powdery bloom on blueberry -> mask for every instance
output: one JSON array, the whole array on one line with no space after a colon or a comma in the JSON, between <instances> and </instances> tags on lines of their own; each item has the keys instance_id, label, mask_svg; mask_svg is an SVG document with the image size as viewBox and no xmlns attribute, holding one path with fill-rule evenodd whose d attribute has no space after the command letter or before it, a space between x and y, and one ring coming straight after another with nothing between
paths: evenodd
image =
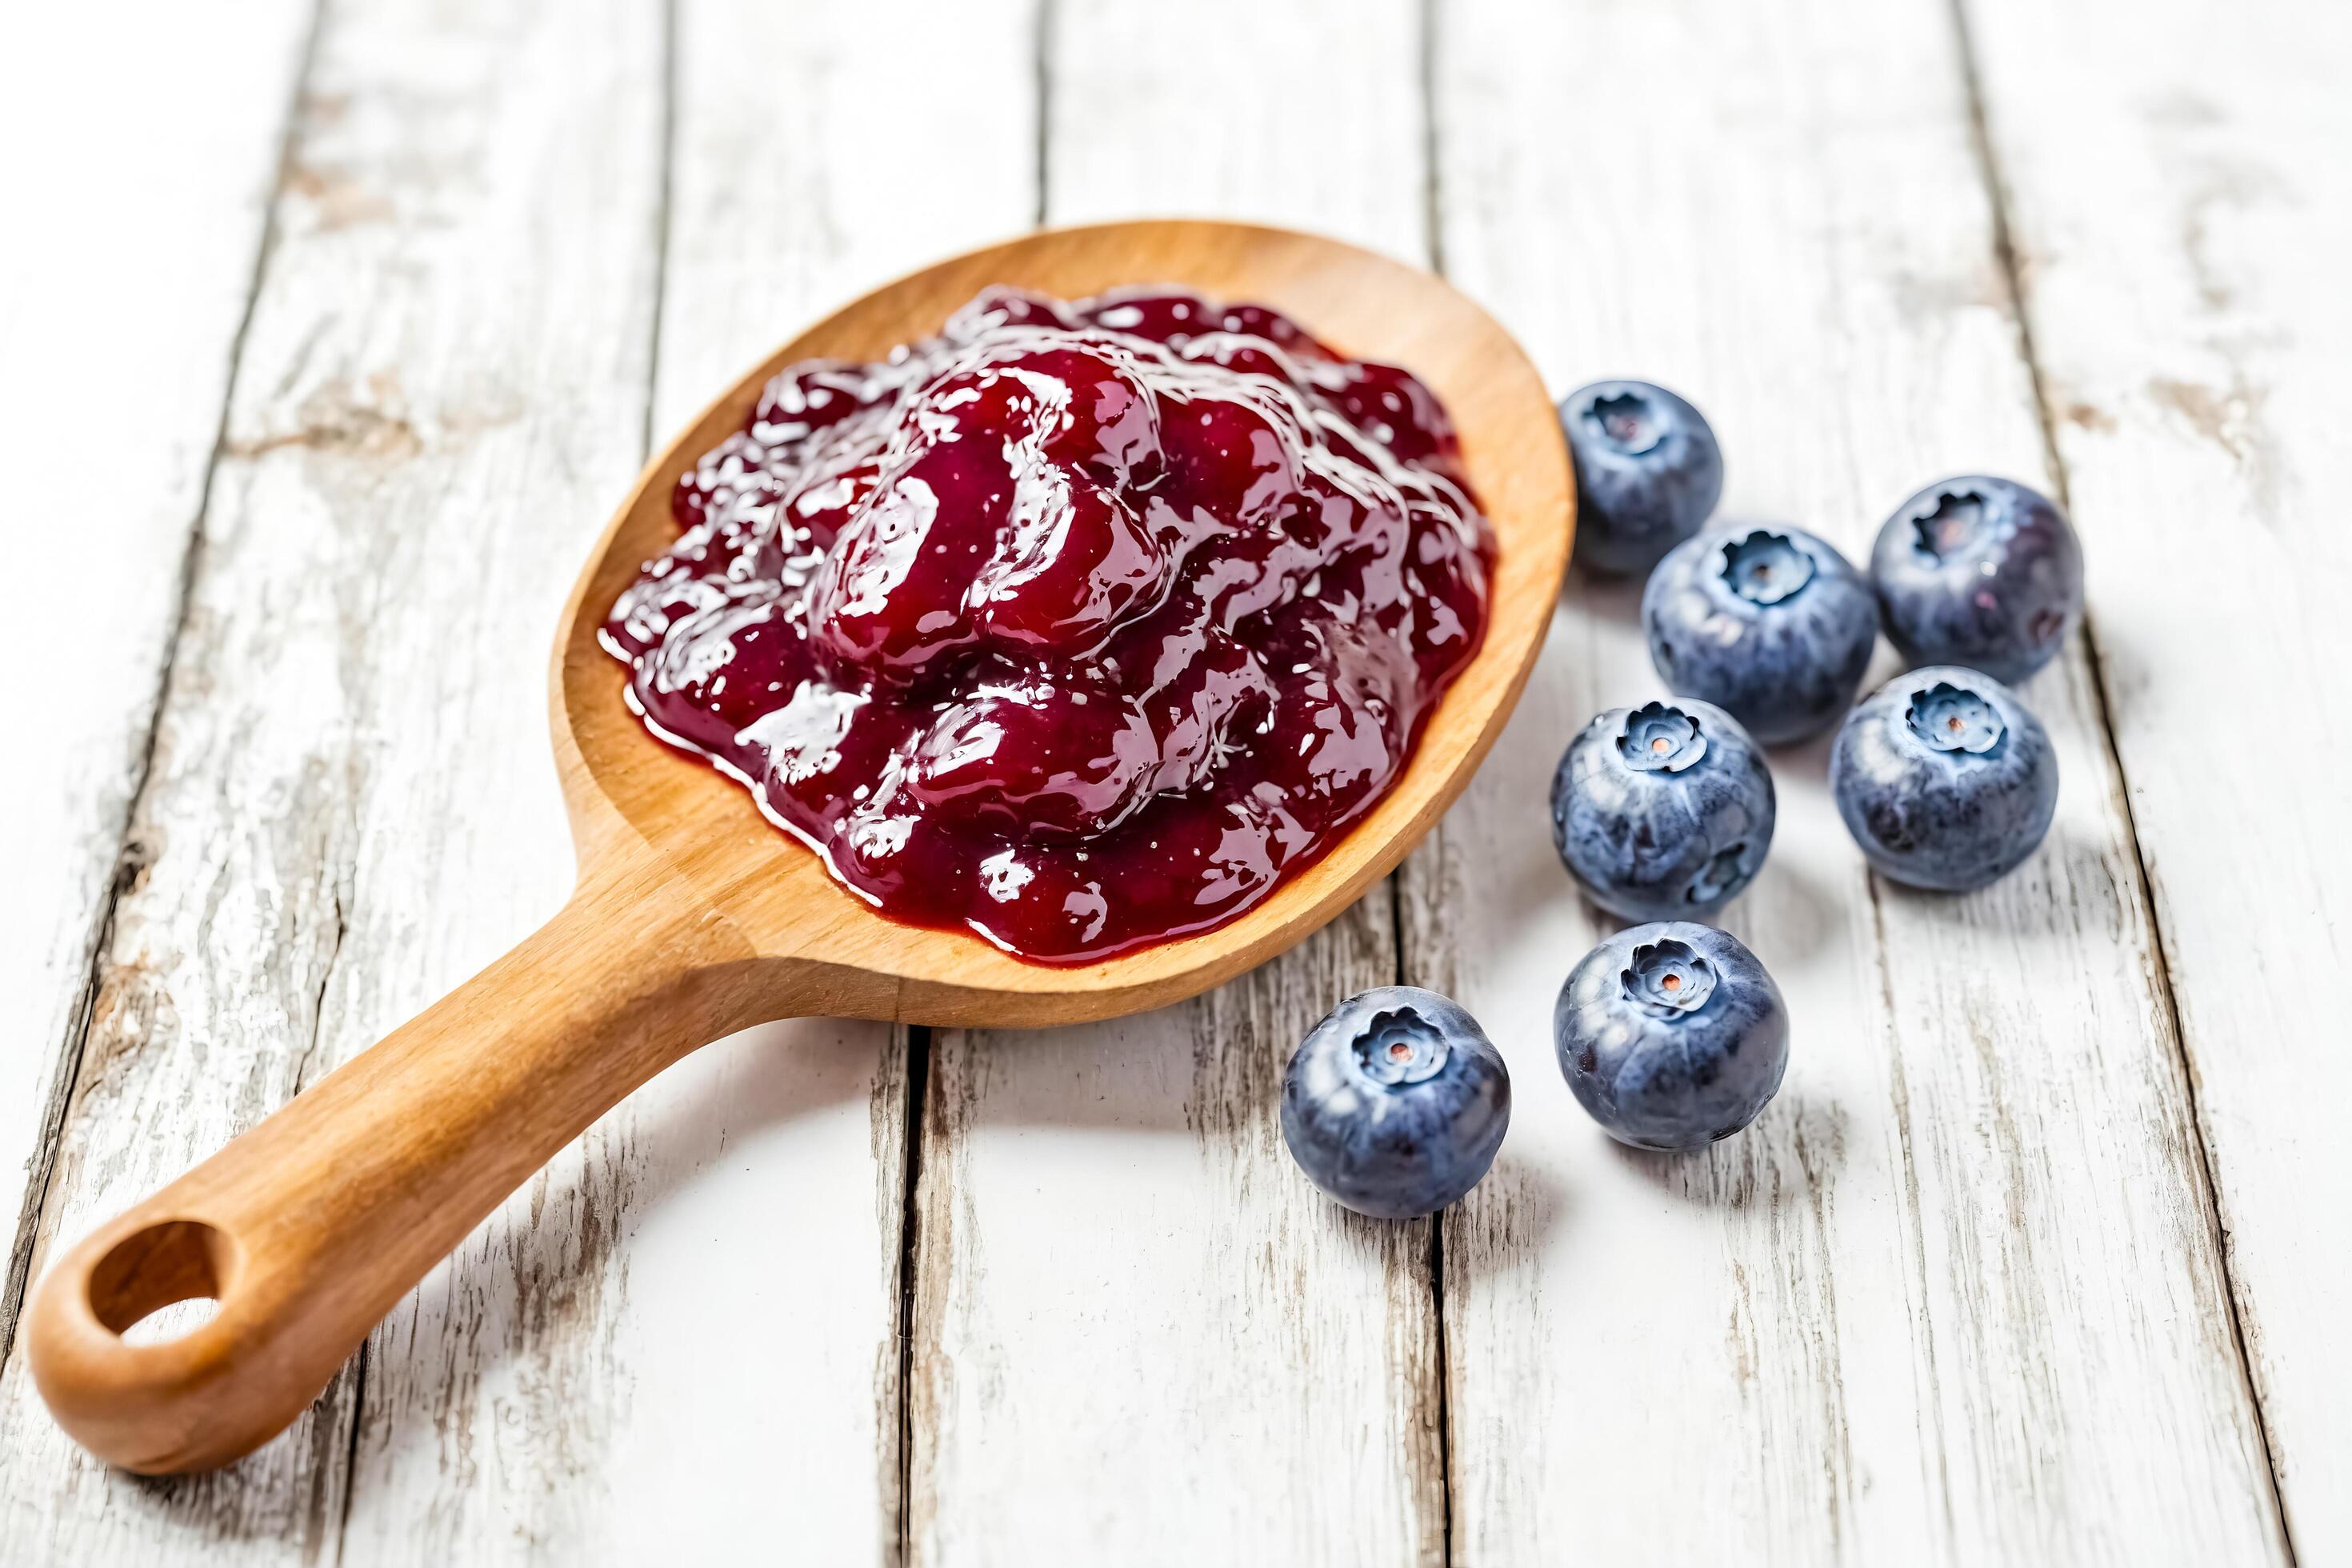
<instances>
[{"instance_id":1,"label":"powdery bloom on blueberry","mask_svg":"<svg viewBox=\"0 0 2352 1568\"><path fill-rule=\"evenodd\" d=\"M1509 1075L1499 1053L1469 1014L1444 997L1415 987L1380 987L1347 999L1307 1035L1285 1068L1278 1120L1285 1144L1302 1172L1323 1192L1352 1210L1379 1218L1399 1219L1432 1213L1461 1198L1486 1174L1507 1129L1511 1099Z\"/></svg>"},{"instance_id":2,"label":"powdery bloom on blueberry","mask_svg":"<svg viewBox=\"0 0 2352 1568\"><path fill-rule=\"evenodd\" d=\"M1575 1099L1613 1139L1637 1147L1671 1151L1697 1150L1747 1127L1778 1090L1789 1062L1790 1029L1784 998L1755 954L1725 931L1696 922L1677 921L1640 926L1609 936L1578 963L1559 994L1553 1017L1555 1057Z\"/></svg>"},{"instance_id":3,"label":"powdery bloom on blueberry","mask_svg":"<svg viewBox=\"0 0 2352 1568\"><path fill-rule=\"evenodd\" d=\"M1831 747L1830 784L1841 817L1875 871L1907 886L1952 892L1978 889L2010 873L2032 856L2052 826L2059 786L2058 765L2044 728L2013 691L1976 669L1948 666L1922 668L1889 682L1854 709Z\"/></svg>"},{"instance_id":4,"label":"powdery bloom on blueberry","mask_svg":"<svg viewBox=\"0 0 2352 1568\"><path fill-rule=\"evenodd\" d=\"M1565 866L1596 904L1631 921L1705 919L1739 893L1760 868L1770 843L1776 811L1771 778L1749 735L1732 716L1706 702L1685 701L1610 710L1578 731L1555 770L1550 802L1554 843Z\"/></svg>"},{"instance_id":5,"label":"powdery bloom on blueberry","mask_svg":"<svg viewBox=\"0 0 2352 1568\"><path fill-rule=\"evenodd\" d=\"M1560 421L1573 455L1579 489L1574 556L1587 569L1613 574L1646 571L1670 548L1699 531L1720 497L1724 474L1720 449L1705 418L1687 401L1654 384L1622 380L1591 384L1570 394L1559 405Z\"/></svg>"},{"instance_id":6,"label":"powdery bloom on blueberry","mask_svg":"<svg viewBox=\"0 0 2352 1568\"><path fill-rule=\"evenodd\" d=\"M2080 544L2063 514L2053 500L2013 480L1979 475L1950 478L1916 492L1887 517L1874 549L1870 573L1889 638L1913 666L1949 666L1970 669L2013 685L2054 658L2083 611L2084 576Z\"/></svg>"},{"instance_id":7,"label":"powdery bloom on blueberry","mask_svg":"<svg viewBox=\"0 0 2352 1568\"><path fill-rule=\"evenodd\" d=\"M1759 741L1769 746L1801 740L1833 725L1853 701L1878 634L1878 611L1870 585L1830 543L1800 528L1739 525L1702 533L1670 552L1652 574L1643 596L1643 623L1653 662L1675 695L1710 702L1730 713Z\"/></svg>"}]
</instances>

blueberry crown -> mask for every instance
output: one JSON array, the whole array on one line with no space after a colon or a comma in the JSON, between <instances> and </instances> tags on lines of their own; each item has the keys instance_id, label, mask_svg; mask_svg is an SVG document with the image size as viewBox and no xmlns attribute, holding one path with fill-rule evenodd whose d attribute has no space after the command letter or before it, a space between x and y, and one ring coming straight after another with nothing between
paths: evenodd
<instances>
[{"instance_id":1,"label":"blueberry crown","mask_svg":"<svg viewBox=\"0 0 2352 1568\"><path fill-rule=\"evenodd\" d=\"M1759 529L1723 545L1721 576L1738 597L1759 605L1776 605L1797 594L1811 581L1817 570L1811 557L1784 534Z\"/></svg>"},{"instance_id":2,"label":"blueberry crown","mask_svg":"<svg viewBox=\"0 0 2352 1568\"><path fill-rule=\"evenodd\" d=\"M1589 406L1589 416L1610 444L1629 455L1640 455L1656 447L1663 437L1663 426L1648 399L1634 392L1626 391L1597 396Z\"/></svg>"},{"instance_id":3,"label":"blueberry crown","mask_svg":"<svg viewBox=\"0 0 2352 1568\"><path fill-rule=\"evenodd\" d=\"M1356 1054L1364 1073L1376 1083L1390 1086L1421 1082L1442 1069L1449 1054L1443 1031L1410 1005L1376 1014L1353 1042Z\"/></svg>"},{"instance_id":4,"label":"blueberry crown","mask_svg":"<svg viewBox=\"0 0 2352 1568\"><path fill-rule=\"evenodd\" d=\"M1997 710L1983 694L1940 680L1934 685L1913 693L1904 717L1907 729L1930 749L1943 752L1981 755L1992 752L2005 737L2006 726Z\"/></svg>"},{"instance_id":5,"label":"blueberry crown","mask_svg":"<svg viewBox=\"0 0 2352 1568\"><path fill-rule=\"evenodd\" d=\"M1686 943L1673 938L1663 939L1635 946L1620 978L1624 999L1655 1017L1675 1020L1704 1007L1718 983L1716 968Z\"/></svg>"},{"instance_id":6,"label":"blueberry crown","mask_svg":"<svg viewBox=\"0 0 2352 1568\"><path fill-rule=\"evenodd\" d=\"M1700 762L1706 753L1706 742L1696 719L1680 709L1654 700L1629 712L1616 744L1627 765L1634 771L1681 773Z\"/></svg>"},{"instance_id":7,"label":"blueberry crown","mask_svg":"<svg viewBox=\"0 0 2352 1568\"><path fill-rule=\"evenodd\" d=\"M1937 563L1970 556L1981 551L1995 534L1993 510L1987 497L1973 488L1937 489L1925 511L1915 509L1912 519L1915 532L1914 548L1920 555Z\"/></svg>"}]
</instances>

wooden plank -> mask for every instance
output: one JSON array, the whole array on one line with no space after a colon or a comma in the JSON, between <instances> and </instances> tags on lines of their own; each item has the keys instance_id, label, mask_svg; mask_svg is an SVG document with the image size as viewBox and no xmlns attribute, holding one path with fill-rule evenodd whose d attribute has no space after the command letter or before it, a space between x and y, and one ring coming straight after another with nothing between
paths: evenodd
<instances>
[{"instance_id":1,"label":"wooden plank","mask_svg":"<svg viewBox=\"0 0 2352 1568\"><path fill-rule=\"evenodd\" d=\"M1024 1036L944 1033L934 1042L921 1145L913 1386L912 1556L921 1562L1386 1563L1441 1560L1444 1520L1427 1226L1364 1223L1320 1198L1290 1164L1274 1120L1281 1068L1298 1036L1342 995L1394 977L1390 899L1381 890L1293 954L1193 1004L1109 1025ZM1144 212L1207 211L1320 229L1412 257L1424 250L1416 11L1400 0L1267 6L1222 1L1180 8L1058 6L1047 37L1046 216L1055 222ZM1298 90L1298 60L1314 59L1318 90Z\"/></svg>"},{"instance_id":2,"label":"wooden plank","mask_svg":"<svg viewBox=\"0 0 2352 1568\"><path fill-rule=\"evenodd\" d=\"M1781 815L1772 861L1727 921L1776 971L1797 1021L1793 1062L1780 1100L1745 1136L1686 1161L1627 1153L1608 1143L1570 1100L1549 1050L1550 1003L1566 971L1601 929L1552 861L1542 800L1558 749L1591 711L1660 691L1639 640L1634 588L1576 583L1514 729L1407 881L1408 970L1479 1012L1515 1067L1518 1113L1496 1173L1444 1228L1456 1553L1462 1561L2279 1561L2259 1434L2238 1363L2196 1145L2120 794L2079 649L2027 690L2060 748L2065 785L2050 846L2022 872L1979 897L1944 900L1875 884L1835 821L1818 743L1775 756ZM1929 0L1531 8L1468 0L1442 11L1436 48L1443 247L1459 281L1505 313L1563 387L1607 374L1654 375L1706 406L1727 444L1730 515L1799 521L1860 557L1885 510L1930 476L1978 467L2042 478L2041 438L1996 250L1949 16Z\"/></svg>"},{"instance_id":3,"label":"wooden plank","mask_svg":"<svg viewBox=\"0 0 2352 1568\"><path fill-rule=\"evenodd\" d=\"M134 877L146 851L123 840L180 606L181 574L209 472L311 14L309 0L270 0L226 20L183 6L42 7L13 18L0 62L0 202L18 239L0 248L0 468L11 476L12 505L1 527L8 559L36 573L65 540L89 540L96 556L65 555L63 571L98 574L97 593L47 590L13 595L9 637L43 668L68 668L57 700L41 703L34 743L0 772L0 863L8 868L8 897L0 902L0 1230L11 1246L0 1279L0 1352L10 1343L42 1186L91 999L90 973L119 875ZM104 94L62 62L108 59ZM127 30L143 40L138 50L115 47ZM62 144L69 157L35 153Z\"/></svg>"},{"instance_id":4,"label":"wooden plank","mask_svg":"<svg viewBox=\"0 0 2352 1568\"><path fill-rule=\"evenodd\" d=\"M633 474L644 432L661 206L662 13L636 0L564 7L369 1L331 6L324 19L227 422L185 625L131 833L153 863L121 899L40 1238L43 1248L135 1201L495 955L557 907L571 869L544 726L546 639L581 552ZM16 1357L0 1381L11 1545L54 1561L310 1560L336 1552L347 1496L357 1362L292 1432L228 1472L163 1484L99 1468L51 1426ZM473 1480L511 1463L551 1488L551 1514L588 1489L562 1484L606 1460L562 1419L567 1375L601 1375L597 1344L571 1333L610 1276L612 1189L641 1182L638 1168L592 1142L476 1243L507 1272L506 1314L479 1321L481 1355L506 1358L529 1395L470 1424L466 1362L445 1369L446 1426L404 1425ZM551 1527L524 1519L484 1551ZM437 1539L431 1514L407 1521L421 1543Z\"/></svg>"},{"instance_id":5,"label":"wooden plank","mask_svg":"<svg viewBox=\"0 0 2352 1568\"><path fill-rule=\"evenodd\" d=\"M2352 562L2340 524L2352 467L2341 424L2352 399L2352 315L2340 276L2352 239L2352 192L2342 174L2352 134L2352 16L2342 7L2273 0L2215 16L2181 0L2128 6L2093 0L2028 5L1982 0L1969 5L1993 157L2005 184L2054 439L2089 560L2093 637L2192 1070L2249 1352L2292 1538L2306 1563L2352 1558L2352 1355L2341 1329L2352 1273L2341 1236L2352 1193L2336 1112L2352 1088L2338 998L2352 985L2352 837L2345 824L2352 752L2335 682L2352 659Z\"/></svg>"},{"instance_id":6,"label":"wooden plank","mask_svg":"<svg viewBox=\"0 0 2352 1568\"><path fill-rule=\"evenodd\" d=\"M898 1306L904 1184L905 1056L885 1026L817 1020L749 1032L693 1056L601 1121L569 1156L382 1330L373 1342L346 1550L358 1560L739 1561L769 1556L786 1520L795 1561L845 1563L884 1557L898 1546L900 1464ZM1027 81L1034 26L1026 3L769 5L748 0L689 0L677 13L674 142L652 427L657 441L806 321L877 281L1027 223L1034 208L1034 126L1025 112L965 124L955 113L971 77ZM550 570L566 580L621 486L577 510ZM908 209L907 171L920 167L935 198ZM885 97L919 107L900 117L869 111Z\"/></svg>"}]
</instances>

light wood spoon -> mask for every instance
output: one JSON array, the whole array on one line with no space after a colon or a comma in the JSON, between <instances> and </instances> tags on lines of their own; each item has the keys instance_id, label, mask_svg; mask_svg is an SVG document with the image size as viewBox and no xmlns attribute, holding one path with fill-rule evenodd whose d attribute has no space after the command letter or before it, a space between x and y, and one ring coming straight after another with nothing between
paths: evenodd
<instances>
[{"instance_id":1,"label":"light wood spoon","mask_svg":"<svg viewBox=\"0 0 2352 1568\"><path fill-rule=\"evenodd\" d=\"M1509 336L1480 309L1428 273L1331 240L1267 227L1155 220L1043 233L948 260L871 293L804 332L737 383L648 465L580 577L557 632L552 673L553 738L581 865L577 890L551 921L488 969L142 1204L82 1239L51 1267L30 1306L26 1336L37 1384L62 1426L96 1455L133 1470L163 1474L216 1467L247 1453L296 1419L381 1318L506 1196L620 1099L696 1047L758 1023L793 1016L839 1016L943 1026L1037 1027L1120 1016L1183 999L1280 953L1324 924L1396 864L1465 784L1502 725L1540 646L1570 550L1574 489L1560 429L1539 376ZM1433 386L1457 422L1465 465L1497 535L1490 622L1483 647L1443 700L1395 788L1316 865L1220 929L1083 967L1035 967L972 937L894 923L835 885L814 856L767 823L736 784L655 743L623 704L624 668L597 645L596 627L641 563L675 536L668 503L674 478L741 424L762 386L786 363L818 356L865 360L938 330L951 310L993 282L1073 299L1129 283L1172 283L1278 309L1345 353L1403 365ZM165 1304L215 1297L217 1314L181 1338L133 1346L121 1332Z\"/></svg>"}]
</instances>

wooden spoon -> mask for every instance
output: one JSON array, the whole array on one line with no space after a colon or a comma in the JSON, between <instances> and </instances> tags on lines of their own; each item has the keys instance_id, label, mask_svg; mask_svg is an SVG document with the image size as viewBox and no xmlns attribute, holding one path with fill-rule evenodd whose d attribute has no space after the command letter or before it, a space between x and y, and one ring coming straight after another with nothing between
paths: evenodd
<instances>
[{"instance_id":1,"label":"wooden spoon","mask_svg":"<svg viewBox=\"0 0 2352 1568\"><path fill-rule=\"evenodd\" d=\"M1217 222L1132 222L1039 234L946 261L869 294L799 336L736 384L647 466L575 585L557 635L552 672L553 739L581 863L578 888L557 916L506 956L152 1198L86 1237L51 1268L30 1306L26 1336L37 1384L62 1426L96 1455L138 1472L205 1469L243 1456L293 1422L386 1312L507 1195L617 1100L698 1045L766 1020L813 1014L969 1026L1043 1026L1125 1015L1188 997L1281 952L1324 924L1392 868L1464 786L1501 727L1542 641L1570 548L1574 489L1560 430L1539 376L1507 332L1436 277L1351 247L1293 232ZM1079 968L1028 965L972 937L894 923L835 885L814 857L766 822L736 784L653 742L623 704L624 670L595 641L600 620L645 561L674 535L668 500L675 477L742 423L763 384L786 363L814 357L867 359L929 332L984 286L1001 281L1072 299L1128 283L1173 283L1276 307L1348 354L1404 365L1434 388L1457 422L1465 460L1497 536L1490 623L1483 647L1435 710L1395 788L1317 864L1218 930ZM215 1297L217 1314L181 1338L134 1346L121 1333L161 1306Z\"/></svg>"}]
</instances>

